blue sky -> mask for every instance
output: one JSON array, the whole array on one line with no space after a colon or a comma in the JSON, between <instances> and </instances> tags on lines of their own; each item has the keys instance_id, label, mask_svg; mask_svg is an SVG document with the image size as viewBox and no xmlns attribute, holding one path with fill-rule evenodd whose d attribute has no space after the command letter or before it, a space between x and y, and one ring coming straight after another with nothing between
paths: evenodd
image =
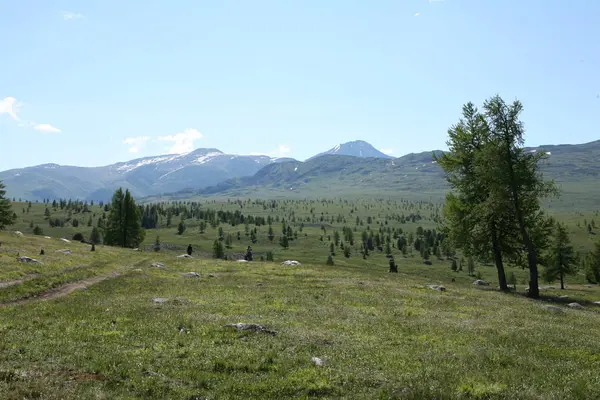
<instances>
[{"instance_id":1,"label":"blue sky","mask_svg":"<svg viewBox=\"0 0 600 400\"><path fill-rule=\"evenodd\" d=\"M445 148L447 128L459 119L462 104L470 100L478 104L497 93L507 100L520 99L523 103L528 145L587 142L600 139L600 54L598 50L600 2L596 0L497 0L406 0L386 1L328 0L228 1L0 0L0 170L49 162L87 166L103 165L138 157L211 146L235 154L263 153L304 159L341 142L362 139L396 156L412 152Z\"/></svg>"}]
</instances>

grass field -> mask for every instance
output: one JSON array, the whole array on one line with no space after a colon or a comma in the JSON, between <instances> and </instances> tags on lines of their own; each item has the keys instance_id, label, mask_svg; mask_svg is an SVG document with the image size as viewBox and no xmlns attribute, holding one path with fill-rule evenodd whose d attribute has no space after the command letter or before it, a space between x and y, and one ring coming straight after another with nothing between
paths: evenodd
<instances>
[{"instance_id":1,"label":"grass field","mask_svg":"<svg viewBox=\"0 0 600 400\"><path fill-rule=\"evenodd\" d=\"M427 267L417 262L400 264L400 274L389 274L384 267L362 268L350 265L286 267L276 263L244 263L198 259L179 259L174 252L153 252L99 247L91 253L88 245L38 237L0 233L0 271L3 282L20 278L26 281L0 289L0 399L138 398L181 399L276 398L487 399L572 399L597 398L600 394L600 380L596 373L600 365L600 314L592 301L600 300L599 288L570 284L568 290L544 289L545 301L532 301L518 294L503 294L474 287L465 273L453 274L440 264ZM240 322L260 324L277 332L275 336L260 332L238 331L223 325ZM13 261L15 253L34 256L44 263L35 268ZM562 304L573 300L585 305L583 310L571 309ZM89 266L81 276L71 272L76 265ZM447 290L442 292L428 288L427 284L442 284ZM200 278L181 277L191 271L200 273ZM320 357L324 364L318 367L311 358ZM56 253L68 246L74 254ZM150 266L156 262L164 263L164 269ZM84 281L73 291L62 290ZM163 304L152 301L157 298L168 299ZM46 255L35 255L43 246ZM547 309L550 302L558 309ZM91 277L103 278L92 283Z\"/></svg>"}]
</instances>

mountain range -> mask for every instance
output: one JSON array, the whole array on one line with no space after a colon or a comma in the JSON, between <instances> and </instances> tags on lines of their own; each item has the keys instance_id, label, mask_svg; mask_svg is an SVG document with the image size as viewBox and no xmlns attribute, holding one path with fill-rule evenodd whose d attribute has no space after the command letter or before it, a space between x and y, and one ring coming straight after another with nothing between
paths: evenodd
<instances>
[{"instance_id":1,"label":"mountain range","mask_svg":"<svg viewBox=\"0 0 600 400\"><path fill-rule=\"evenodd\" d=\"M356 193L357 194L410 193L414 196L441 198L448 187L442 170L432 159L432 153L437 151L410 154L397 158L393 158L377 150L365 141L354 141L338 145L303 162L289 158L275 158L267 156L250 156L226 154L216 149L198 149L188 154L147 157L101 167L90 168L49 164L0 172L0 179L7 185L7 196L35 200L61 198L76 198L88 200L108 200L117 187L128 187L136 197L171 198L186 198L204 195L243 196L249 194L318 196ZM586 197L592 204L600 193L597 183L600 172L600 140L591 143L572 145L550 145L525 149L532 152L545 152L549 156L543 167L544 174L560 183L567 202Z\"/></svg>"}]
</instances>

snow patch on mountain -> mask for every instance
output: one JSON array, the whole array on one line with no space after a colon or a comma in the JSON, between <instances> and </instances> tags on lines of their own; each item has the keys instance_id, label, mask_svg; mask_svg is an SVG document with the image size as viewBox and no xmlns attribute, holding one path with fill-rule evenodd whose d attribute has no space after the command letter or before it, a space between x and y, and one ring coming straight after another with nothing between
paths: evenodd
<instances>
[{"instance_id":1,"label":"snow patch on mountain","mask_svg":"<svg viewBox=\"0 0 600 400\"><path fill-rule=\"evenodd\" d=\"M210 161L211 160L216 157L222 156L224 154L220 152L211 152L197 158L194 162L194 163L199 164L203 164ZM230 158L233 159L233 158L234 157Z\"/></svg>"}]
</instances>

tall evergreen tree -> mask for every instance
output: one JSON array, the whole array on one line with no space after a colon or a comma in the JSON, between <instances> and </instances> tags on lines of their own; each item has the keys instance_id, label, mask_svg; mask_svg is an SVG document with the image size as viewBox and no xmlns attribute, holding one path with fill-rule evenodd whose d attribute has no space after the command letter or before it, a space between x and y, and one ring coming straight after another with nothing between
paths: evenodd
<instances>
[{"instance_id":1,"label":"tall evergreen tree","mask_svg":"<svg viewBox=\"0 0 600 400\"><path fill-rule=\"evenodd\" d=\"M573 247L570 242L569 236L566 227L560 223L556 225L554 239L550 249L550 254L548 258L548 264L545 271L547 280L552 281L555 279L560 279L561 285L561 289L564 289L564 275L574 275L577 271L576 266L577 258Z\"/></svg>"},{"instance_id":2,"label":"tall evergreen tree","mask_svg":"<svg viewBox=\"0 0 600 400\"><path fill-rule=\"evenodd\" d=\"M516 234L514 220L507 211L506 201L491 198L491 190L487 182L478 175L478 163L485 162L481 154L486 145L490 145L489 128L484 117L471 102L463 107L463 116L456 125L452 126L448 131L449 139L447 143L450 152L434 158L445 171L447 179L454 191L447 194L443 211L448 237L455 247L462 249L464 254L486 258L492 253L495 262L501 290L508 290L504 268L503 252L511 252L513 243L507 243Z\"/></svg>"},{"instance_id":3,"label":"tall evergreen tree","mask_svg":"<svg viewBox=\"0 0 600 400\"><path fill-rule=\"evenodd\" d=\"M5 189L5 185L0 180L0 229L4 229L7 226L14 224L16 221L16 215L12 212L10 200L4 197L6 193Z\"/></svg>"},{"instance_id":4,"label":"tall evergreen tree","mask_svg":"<svg viewBox=\"0 0 600 400\"><path fill-rule=\"evenodd\" d=\"M541 199L558 193L554 182L544 180L540 170L540 162L547 157L545 153L533 153L524 151L524 125L519 119L523 106L518 100L508 106L500 96L496 95L484 103L485 115L488 123L492 146L487 146L484 157L487 162L487 167L480 165L479 175L490 183L494 199L508 199L511 205L510 213L516 220L520 235L519 238L526 253L530 276L528 297L539 298L539 289L538 264L541 252L547 245L549 221L541 210Z\"/></svg>"},{"instance_id":5,"label":"tall evergreen tree","mask_svg":"<svg viewBox=\"0 0 600 400\"><path fill-rule=\"evenodd\" d=\"M138 246L143 240L145 236L145 232L141 226L141 217L140 210L137 206L128 189L124 193L120 187L114 194L112 200L105 233L105 238L104 243L108 245L134 248Z\"/></svg>"},{"instance_id":6,"label":"tall evergreen tree","mask_svg":"<svg viewBox=\"0 0 600 400\"><path fill-rule=\"evenodd\" d=\"M97 227L93 227L90 236L90 240L92 243L93 244L99 244L101 241L101 236L98 228Z\"/></svg>"}]
</instances>

